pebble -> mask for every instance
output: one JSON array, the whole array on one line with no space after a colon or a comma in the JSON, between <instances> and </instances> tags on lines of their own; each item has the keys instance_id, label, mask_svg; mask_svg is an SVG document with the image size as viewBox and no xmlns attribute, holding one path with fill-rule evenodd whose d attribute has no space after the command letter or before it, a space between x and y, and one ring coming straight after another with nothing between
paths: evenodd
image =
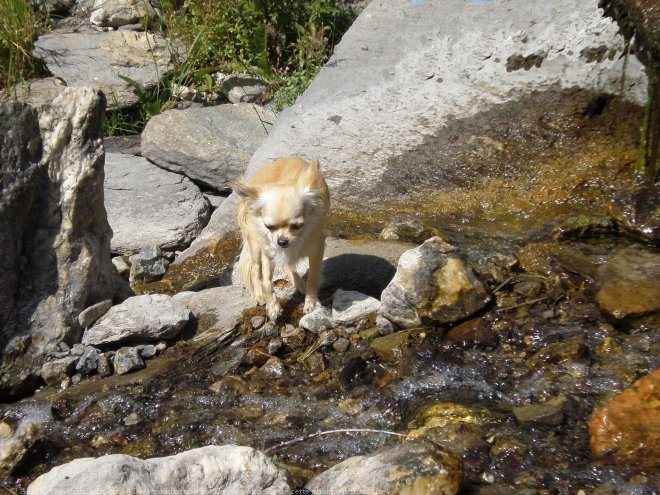
<instances>
[{"instance_id":1,"label":"pebble","mask_svg":"<svg viewBox=\"0 0 660 495\"><path fill-rule=\"evenodd\" d=\"M116 373L121 375L144 368L145 364L138 352L137 348L133 347L121 347L116 353L114 360L114 366Z\"/></svg>"}]
</instances>

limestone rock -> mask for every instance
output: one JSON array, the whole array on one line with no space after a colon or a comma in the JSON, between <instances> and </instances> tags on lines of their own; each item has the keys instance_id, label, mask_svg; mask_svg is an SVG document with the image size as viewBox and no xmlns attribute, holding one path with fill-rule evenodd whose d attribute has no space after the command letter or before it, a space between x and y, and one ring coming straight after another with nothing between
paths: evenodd
<instances>
[{"instance_id":1,"label":"limestone rock","mask_svg":"<svg viewBox=\"0 0 660 495\"><path fill-rule=\"evenodd\" d=\"M243 493L260 493L267 495L287 493L291 490L284 471L271 462L264 454L249 447L227 446L208 446L180 453L174 456L141 460L130 456L117 454L94 458L82 458L54 468L34 481L28 488L27 495L67 495L73 493L96 493L93 488L100 487L105 495L126 495L130 493L167 493L173 495L183 495L191 492L191 486L198 493L220 494Z\"/></svg>"},{"instance_id":2,"label":"limestone rock","mask_svg":"<svg viewBox=\"0 0 660 495\"><path fill-rule=\"evenodd\" d=\"M339 288L333 296L332 311L332 320L335 325L345 325L356 324L362 320L378 312L381 305L379 300L356 291L345 291Z\"/></svg>"},{"instance_id":3,"label":"limestone rock","mask_svg":"<svg viewBox=\"0 0 660 495\"><path fill-rule=\"evenodd\" d=\"M58 387L68 376L72 375L79 360L79 356L66 356L58 359L48 361L41 367L41 376L48 386Z\"/></svg>"},{"instance_id":4,"label":"limestone rock","mask_svg":"<svg viewBox=\"0 0 660 495\"><path fill-rule=\"evenodd\" d=\"M40 113L19 103L6 103L0 106L0 214L0 269L3 275L0 281L0 348L2 352L0 396L27 393L37 385L44 355L55 349L60 341L77 341L81 332L77 317L86 306L118 296L126 287L115 272L110 260L110 231L103 204L103 150L101 136L101 122L105 105L103 95L90 89L67 89Z\"/></svg>"},{"instance_id":5,"label":"limestone rock","mask_svg":"<svg viewBox=\"0 0 660 495\"><path fill-rule=\"evenodd\" d=\"M44 438L45 434L44 427L40 424L30 420L23 420L14 431L6 422L0 422L0 476L8 476L27 456L35 445Z\"/></svg>"},{"instance_id":6,"label":"limestone rock","mask_svg":"<svg viewBox=\"0 0 660 495\"><path fill-rule=\"evenodd\" d=\"M305 487L312 492L369 494L378 493L389 494L402 493L423 493L449 495L454 495L459 492L463 477L461 462L458 458L430 442L421 440L415 440L384 449L372 455L351 457L312 479Z\"/></svg>"},{"instance_id":7,"label":"limestone rock","mask_svg":"<svg viewBox=\"0 0 660 495\"><path fill-rule=\"evenodd\" d=\"M657 427L660 423L660 370L656 370L634 382L632 387L618 394L602 407L594 412L588 423L591 451L595 458L644 469L657 470L660 466L660 432Z\"/></svg>"},{"instance_id":8,"label":"limestone rock","mask_svg":"<svg viewBox=\"0 0 660 495\"><path fill-rule=\"evenodd\" d=\"M114 368L117 374L125 374L144 368L145 364L139 352L137 347L123 347L118 349L114 357Z\"/></svg>"},{"instance_id":9,"label":"limestone rock","mask_svg":"<svg viewBox=\"0 0 660 495\"><path fill-rule=\"evenodd\" d=\"M144 246L154 244L165 250L181 249L187 246L200 232L208 221L210 214L210 207L198 188L186 177L168 172L150 163L145 158L109 153L106 156L105 203L109 221L114 233L111 245L113 252L123 254L135 253Z\"/></svg>"},{"instance_id":10,"label":"limestone rock","mask_svg":"<svg viewBox=\"0 0 660 495\"><path fill-rule=\"evenodd\" d=\"M313 333L318 334L323 326L324 327L331 328L333 324L332 317L332 312L327 308L322 306L307 314L302 317L299 322L299 326L304 329Z\"/></svg>"},{"instance_id":11,"label":"limestone rock","mask_svg":"<svg viewBox=\"0 0 660 495\"><path fill-rule=\"evenodd\" d=\"M100 302L89 307L80 313L78 320L80 325L83 329L88 327L92 324L107 312L112 306L112 300L108 299Z\"/></svg>"},{"instance_id":12,"label":"limestone rock","mask_svg":"<svg viewBox=\"0 0 660 495\"><path fill-rule=\"evenodd\" d=\"M127 77L148 89L155 86L159 77L170 69L171 54L167 41L163 38L152 33L125 31L109 31L105 32L80 32L76 33L54 32L39 37L35 43L34 55L44 60L52 74L63 79L69 87L88 87L100 89L106 94L109 107L121 107L133 105L138 102L138 97L134 92L133 87L119 76Z\"/></svg>"},{"instance_id":13,"label":"limestone rock","mask_svg":"<svg viewBox=\"0 0 660 495\"><path fill-rule=\"evenodd\" d=\"M169 296L162 294L136 296L129 298L121 304L113 307L96 324L85 331L82 340L82 344L99 346L118 343L165 339L174 338L190 320L190 312L186 307Z\"/></svg>"},{"instance_id":14,"label":"limestone rock","mask_svg":"<svg viewBox=\"0 0 660 495\"><path fill-rule=\"evenodd\" d=\"M241 318L243 310L253 305L249 292L241 286L226 286L203 290L198 292L183 292L175 295L174 299L182 304L192 312L199 322L203 321L204 325L198 324L198 334L194 337L196 341L219 340L230 337Z\"/></svg>"},{"instance_id":15,"label":"limestone rock","mask_svg":"<svg viewBox=\"0 0 660 495\"><path fill-rule=\"evenodd\" d=\"M148 0L95 0L92 13L90 19L91 23L101 27L111 27L115 28L131 24L137 23L140 19L155 15L155 12Z\"/></svg>"},{"instance_id":16,"label":"limestone rock","mask_svg":"<svg viewBox=\"0 0 660 495\"><path fill-rule=\"evenodd\" d=\"M601 270L602 287L596 297L602 310L609 315L617 319L640 316L656 313L660 311L660 255L656 253L636 247L631 247L623 250L616 254Z\"/></svg>"},{"instance_id":17,"label":"limestone rock","mask_svg":"<svg viewBox=\"0 0 660 495\"><path fill-rule=\"evenodd\" d=\"M228 191L230 183L242 175L252 154L263 140L274 119L274 114L265 108L249 104L227 105L166 111L151 119L142 133L142 154L157 165L168 170L185 175L194 181L220 191ZM172 139L172 135L176 135L178 139Z\"/></svg>"},{"instance_id":18,"label":"limestone rock","mask_svg":"<svg viewBox=\"0 0 660 495\"><path fill-rule=\"evenodd\" d=\"M409 328L430 323L448 323L462 319L481 309L488 302L489 297L482 282L476 275L464 256L454 247L435 237L425 241L422 245L403 254L399 260L397 271L392 281L383 292L381 297L382 307L380 314L401 328Z\"/></svg>"}]
</instances>

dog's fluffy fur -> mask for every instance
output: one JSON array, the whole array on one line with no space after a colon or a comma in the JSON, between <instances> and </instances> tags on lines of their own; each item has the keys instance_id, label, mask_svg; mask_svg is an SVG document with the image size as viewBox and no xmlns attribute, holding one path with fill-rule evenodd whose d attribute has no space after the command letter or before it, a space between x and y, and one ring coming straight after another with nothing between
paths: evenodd
<instances>
[{"instance_id":1,"label":"dog's fluffy fur","mask_svg":"<svg viewBox=\"0 0 660 495\"><path fill-rule=\"evenodd\" d=\"M242 234L243 244L239 262L239 268L242 281L258 304L265 304L269 318L275 320L281 313L282 309L274 294L272 278L275 263L284 265L290 280L301 293L305 294L304 312L308 313L320 305L318 298L322 262L325 245L325 223L330 201L328 187L320 173L318 160L308 163L300 158L292 157L276 161L263 167L248 182L241 180L231 185L233 189L239 196L238 221ZM310 260L306 285L296 270L296 262L306 257Z\"/></svg>"}]
</instances>

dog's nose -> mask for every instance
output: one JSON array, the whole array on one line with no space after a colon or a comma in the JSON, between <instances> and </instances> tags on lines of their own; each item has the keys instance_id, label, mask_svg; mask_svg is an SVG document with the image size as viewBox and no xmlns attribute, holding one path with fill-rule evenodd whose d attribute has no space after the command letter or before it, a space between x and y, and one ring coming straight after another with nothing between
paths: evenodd
<instances>
[{"instance_id":1,"label":"dog's nose","mask_svg":"<svg viewBox=\"0 0 660 495\"><path fill-rule=\"evenodd\" d=\"M289 241L287 238L279 237L277 241L278 245L282 247L286 247L288 245Z\"/></svg>"}]
</instances>

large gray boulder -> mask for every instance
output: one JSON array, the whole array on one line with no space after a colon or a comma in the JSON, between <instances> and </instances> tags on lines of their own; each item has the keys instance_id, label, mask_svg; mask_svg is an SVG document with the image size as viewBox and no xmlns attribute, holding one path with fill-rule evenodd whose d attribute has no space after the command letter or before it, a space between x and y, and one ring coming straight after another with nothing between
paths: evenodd
<instances>
[{"instance_id":1,"label":"large gray boulder","mask_svg":"<svg viewBox=\"0 0 660 495\"><path fill-rule=\"evenodd\" d=\"M27 495L68 495L74 493L85 493L91 495L167 494L172 495L183 495L192 493L222 495L241 493L260 493L266 495L289 493L291 489L284 470L278 467L264 454L249 447L227 445L203 447L180 453L174 456L141 460L127 455L116 454L95 458L82 458L54 468L34 481L28 488Z\"/></svg>"},{"instance_id":2,"label":"large gray boulder","mask_svg":"<svg viewBox=\"0 0 660 495\"><path fill-rule=\"evenodd\" d=\"M166 171L149 162L145 158L114 153L106 153L105 202L109 222L114 234L111 245L113 253L128 254L138 252L144 245L156 245L165 250L184 249L198 235L207 223L210 216L210 206L197 186L184 176Z\"/></svg>"},{"instance_id":3,"label":"large gray boulder","mask_svg":"<svg viewBox=\"0 0 660 495\"><path fill-rule=\"evenodd\" d=\"M230 183L238 178L244 173L251 156L264 139L274 120L274 114L266 108L254 104L240 103L206 107L193 107L183 110L170 110L156 116L149 121L142 134L142 155L161 167L174 172L184 174L192 180L219 191L228 191Z\"/></svg>"},{"instance_id":4,"label":"large gray boulder","mask_svg":"<svg viewBox=\"0 0 660 495\"><path fill-rule=\"evenodd\" d=\"M62 78L69 87L91 87L103 90L106 95L108 107L124 107L136 104L139 100L132 86L119 76L124 76L149 89L155 86L159 78L171 68L171 52L168 43L163 37L150 33L119 30L119 31L95 32L91 31L70 33L66 32L53 32L39 37L35 43L34 55L44 60L50 72L55 76Z\"/></svg>"},{"instance_id":5,"label":"large gray boulder","mask_svg":"<svg viewBox=\"0 0 660 495\"><path fill-rule=\"evenodd\" d=\"M112 298L124 288L110 261L111 232L103 204L103 171L104 155L101 136L101 122L105 106L105 97L95 90L68 88L40 113L19 103L8 103L0 106L0 251L0 370L0 398L29 393L41 380L39 373L44 357L63 341L71 343L80 338L79 314L89 305Z\"/></svg>"}]
</instances>

